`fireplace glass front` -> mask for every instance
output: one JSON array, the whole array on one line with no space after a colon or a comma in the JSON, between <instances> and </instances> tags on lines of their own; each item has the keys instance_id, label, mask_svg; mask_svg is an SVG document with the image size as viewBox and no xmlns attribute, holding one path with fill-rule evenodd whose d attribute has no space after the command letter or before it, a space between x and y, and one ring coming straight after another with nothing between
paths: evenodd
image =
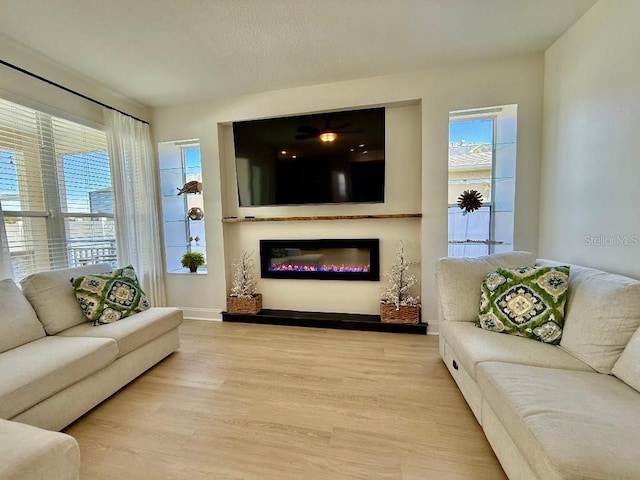
<instances>
[{"instance_id":1,"label":"fireplace glass front","mask_svg":"<svg viewBox=\"0 0 640 480\"><path fill-rule=\"evenodd\" d=\"M324 239L322 240L260 240L261 277L268 278L312 279L331 280L358 280L379 281L380 272L379 263L379 239Z\"/></svg>"}]
</instances>

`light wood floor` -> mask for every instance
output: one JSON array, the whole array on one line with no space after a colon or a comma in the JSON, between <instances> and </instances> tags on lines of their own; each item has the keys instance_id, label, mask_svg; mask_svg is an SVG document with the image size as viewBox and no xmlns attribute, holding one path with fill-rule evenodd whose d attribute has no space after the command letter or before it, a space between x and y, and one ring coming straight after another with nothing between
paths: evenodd
<instances>
[{"instance_id":1,"label":"light wood floor","mask_svg":"<svg viewBox=\"0 0 640 480\"><path fill-rule=\"evenodd\" d=\"M246 479L296 479L490 480L506 478L480 428L437 353L437 336L430 336L197 321L186 321L181 328L181 346L179 350L66 429L80 443L82 459L81 480Z\"/></svg>"}]
</instances>

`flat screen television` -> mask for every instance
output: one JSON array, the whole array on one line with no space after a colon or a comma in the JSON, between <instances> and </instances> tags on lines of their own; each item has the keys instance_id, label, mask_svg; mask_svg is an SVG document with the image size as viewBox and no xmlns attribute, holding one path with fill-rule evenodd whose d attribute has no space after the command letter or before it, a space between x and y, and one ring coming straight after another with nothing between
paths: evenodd
<instances>
[{"instance_id":1,"label":"flat screen television","mask_svg":"<svg viewBox=\"0 0 640 480\"><path fill-rule=\"evenodd\" d=\"M385 186L385 108L367 109L237 122L232 123L233 132L239 202L240 207L256 206L346 203L383 203Z\"/></svg>"}]
</instances>

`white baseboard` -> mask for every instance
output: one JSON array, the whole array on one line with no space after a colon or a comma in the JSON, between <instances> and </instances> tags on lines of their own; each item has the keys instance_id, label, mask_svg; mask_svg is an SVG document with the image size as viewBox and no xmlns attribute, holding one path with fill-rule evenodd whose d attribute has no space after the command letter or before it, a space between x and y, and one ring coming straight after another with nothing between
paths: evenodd
<instances>
[{"instance_id":1,"label":"white baseboard","mask_svg":"<svg viewBox=\"0 0 640 480\"><path fill-rule=\"evenodd\" d=\"M222 321L222 315L221 317L222 309L208 309L204 308L184 307L178 307L183 313L185 319L195 320L218 321Z\"/></svg>"}]
</instances>

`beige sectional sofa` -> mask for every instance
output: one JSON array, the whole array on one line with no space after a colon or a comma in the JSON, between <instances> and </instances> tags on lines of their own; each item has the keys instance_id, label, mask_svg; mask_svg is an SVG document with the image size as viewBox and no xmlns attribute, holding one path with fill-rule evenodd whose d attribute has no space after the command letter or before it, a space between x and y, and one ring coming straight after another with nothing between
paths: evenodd
<instances>
[{"instance_id":1,"label":"beige sectional sofa","mask_svg":"<svg viewBox=\"0 0 640 480\"><path fill-rule=\"evenodd\" d=\"M111 271L110 265L93 265L78 268L36 274L22 280L22 291L10 279L0 280L0 420L0 471L0 479L74 479L78 477L79 451L74 438L56 431L62 429L178 348L179 344L178 328L182 321L182 313L179 309L155 307L108 325L91 326L78 305L69 280L74 277Z\"/></svg>"},{"instance_id":2,"label":"beige sectional sofa","mask_svg":"<svg viewBox=\"0 0 640 480\"><path fill-rule=\"evenodd\" d=\"M626 277L571 264L563 334L558 347L526 338L483 330L473 325L479 311L480 285L486 275L497 268L558 264L545 260L536 260L533 254L523 251L476 258L447 258L439 260L436 270L440 312L440 354L477 419L509 478L514 480L597 479L639 479L640 472L640 282Z\"/></svg>"}]
</instances>

